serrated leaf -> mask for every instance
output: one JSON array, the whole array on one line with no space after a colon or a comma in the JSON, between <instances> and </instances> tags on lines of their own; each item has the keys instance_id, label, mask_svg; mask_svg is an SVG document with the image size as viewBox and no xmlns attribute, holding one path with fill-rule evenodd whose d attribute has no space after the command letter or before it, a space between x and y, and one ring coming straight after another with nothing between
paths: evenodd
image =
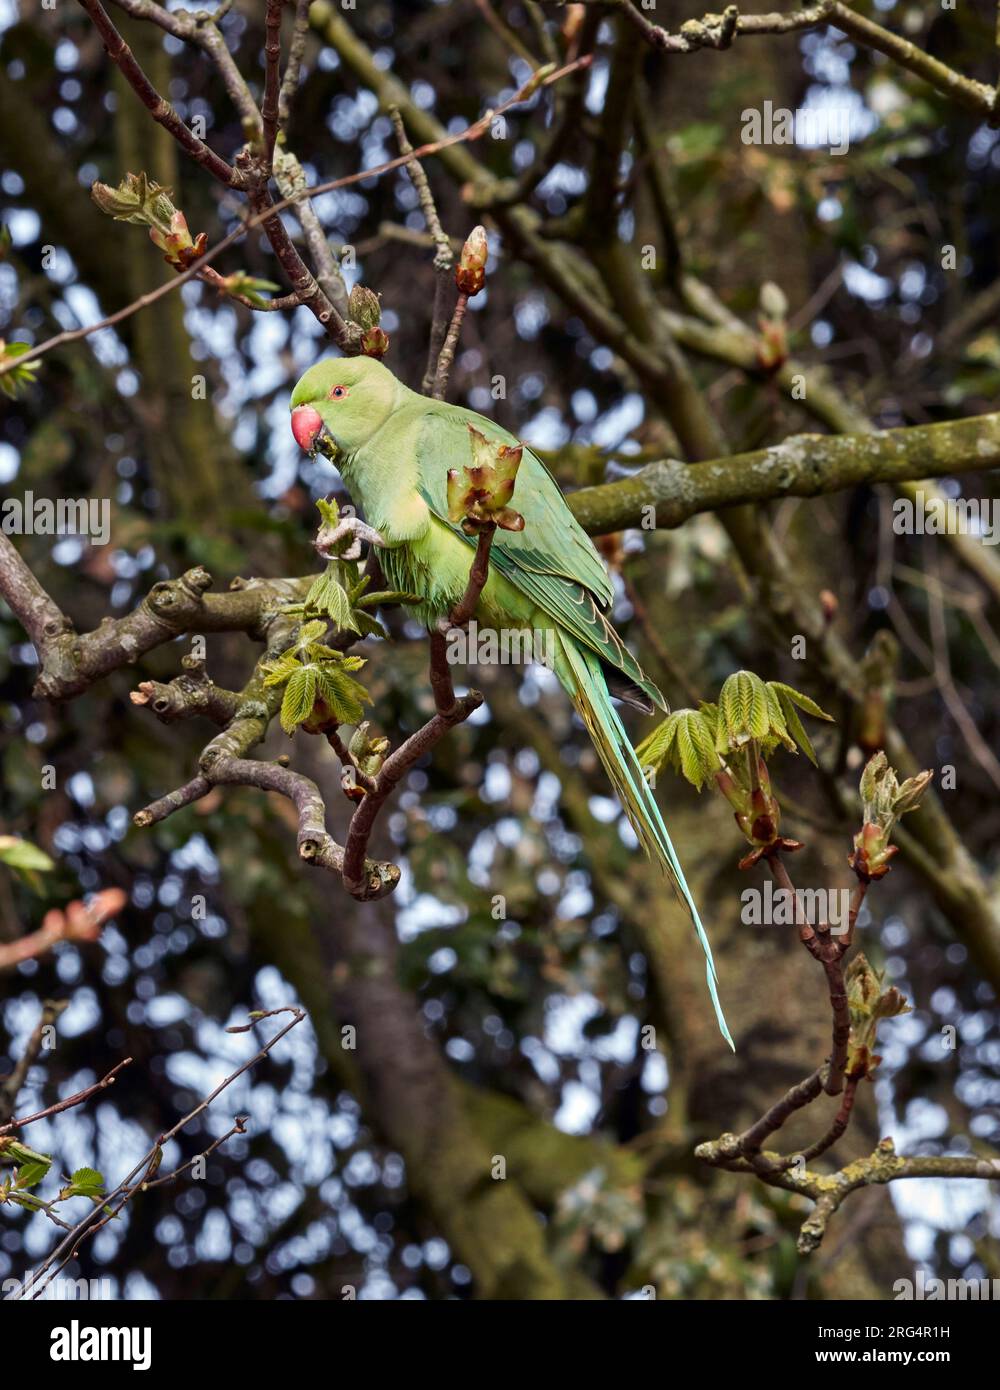
<instances>
[{"instance_id":1,"label":"serrated leaf","mask_svg":"<svg viewBox=\"0 0 1000 1390\"><path fill-rule=\"evenodd\" d=\"M285 653L279 658L272 662L265 663L262 669L266 672L263 684L267 687L285 683L301 666L294 653Z\"/></svg>"},{"instance_id":2,"label":"serrated leaf","mask_svg":"<svg viewBox=\"0 0 1000 1390\"><path fill-rule=\"evenodd\" d=\"M73 1172L70 1181L75 1195L94 1196L102 1195L104 1191L104 1177L99 1171L89 1167L81 1167Z\"/></svg>"},{"instance_id":3,"label":"serrated leaf","mask_svg":"<svg viewBox=\"0 0 1000 1390\"><path fill-rule=\"evenodd\" d=\"M414 605L424 601L421 596L404 591L392 590L384 590L364 594L357 606L364 608L375 608L379 606L392 604L405 605Z\"/></svg>"},{"instance_id":4,"label":"serrated leaf","mask_svg":"<svg viewBox=\"0 0 1000 1390\"><path fill-rule=\"evenodd\" d=\"M315 619L304 624L299 631L296 642L297 649L301 650L313 643L319 641L326 635L327 624L324 620Z\"/></svg>"},{"instance_id":5,"label":"serrated leaf","mask_svg":"<svg viewBox=\"0 0 1000 1390\"><path fill-rule=\"evenodd\" d=\"M780 691L778 696L785 716L790 736L801 749L814 766L819 767L816 753L794 705L784 692Z\"/></svg>"},{"instance_id":6,"label":"serrated leaf","mask_svg":"<svg viewBox=\"0 0 1000 1390\"><path fill-rule=\"evenodd\" d=\"M21 1165L18 1170L15 1190L22 1190L37 1186L47 1175L51 1167L51 1161L32 1160Z\"/></svg>"},{"instance_id":7,"label":"serrated leaf","mask_svg":"<svg viewBox=\"0 0 1000 1390\"><path fill-rule=\"evenodd\" d=\"M354 613L354 618L358 625L358 631L362 637L371 636L388 640L390 635L387 629L374 617L359 607Z\"/></svg>"},{"instance_id":8,"label":"serrated leaf","mask_svg":"<svg viewBox=\"0 0 1000 1390\"><path fill-rule=\"evenodd\" d=\"M661 770L676 733L673 716L668 716L640 742L636 749L636 756L642 768L652 768L656 771Z\"/></svg>"},{"instance_id":9,"label":"serrated leaf","mask_svg":"<svg viewBox=\"0 0 1000 1390\"><path fill-rule=\"evenodd\" d=\"M314 705L317 686L317 669L312 666L299 666L289 678L285 689L279 718L283 730L289 734L311 714Z\"/></svg>"},{"instance_id":10,"label":"serrated leaf","mask_svg":"<svg viewBox=\"0 0 1000 1390\"><path fill-rule=\"evenodd\" d=\"M808 714L829 722L835 722L833 717L821 709L816 702L809 697L782 682L775 681L769 683L778 693L786 696L788 700Z\"/></svg>"},{"instance_id":11,"label":"serrated leaf","mask_svg":"<svg viewBox=\"0 0 1000 1390\"><path fill-rule=\"evenodd\" d=\"M719 761L711 731L700 713L693 711L678 712L675 745L680 768L685 778L700 791L718 769Z\"/></svg>"},{"instance_id":12,"label":"serrated leaf","mask_svg":"<svg viewBox=\"0 0 1000 1390\"><path fill-rule=\"evenodd\" d=\"M343 653L322 643L311 643L307 649L306 654L309 661L326 661L330 660L341 661Z\"/></svg>"},{"instance_id":13,"label":"serrated leaf","mask_svg":"<svg viewBox=\"0 0 1000 1390\"><path fill-rule=\"evenodd\" d=\"M659 770L665 763L669 764L699 790L715 775L719 768L719 759L715 747L711 712L707 718L701 710L681 709L670 714L635 750L641 766Z\"/></svg>"},{"instance_id":14,"label":"serrated leaf","mask_svg":"<svg viewBox=\"0 0 1000 1390\"><path fill-rule=\"evenodd\" d=\"M331 563L323 574L315 580L308 593L306 600L307 610L322 612L340 630L359 631L353 617L350 596L338 579L335 565Z\"/></svg>"},{"instance_id":15,"label":"serrated leaf","mask_svg":"<svg viewBox=\"0 0 1000 1390\"><path fill-rule=\"evenodd\" d=\"M760 739L768 734L768 710L766 694L762 680L752 672L738 671L729 676L722 686L719 702L719 716L716 734L716 750L726 752L739 747L751 738Z\"/></svg>"},{"instance_id":16,"label":"serrated leaf","mask_svg":"<svg viewBox=\"0 0 1000 1390\"><path fill-rule=\"evenodd\" d=\"M319 671L319 686L323 701L328 707L339 724L357 724L362 720L364 713L364 703L371 703L371 698L364 686L348 675L344 665L324 664Z\"/></svg>"}]
</instances>

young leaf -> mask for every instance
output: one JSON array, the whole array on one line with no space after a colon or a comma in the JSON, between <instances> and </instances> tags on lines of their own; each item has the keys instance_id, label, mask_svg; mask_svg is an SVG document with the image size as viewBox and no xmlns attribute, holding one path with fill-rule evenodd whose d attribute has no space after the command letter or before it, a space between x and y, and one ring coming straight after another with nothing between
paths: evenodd
<instances>
[{"instance_id":1,"label":"young leaf","mask_svg":"<svg viewBox=\"0 0 1000 1390\"><path fill-rule=\"evenodd\" d=\"M264 664L263 668L265 672L264 685L268 687L285 683L301 665L293 652L287 652L275 661Z\"/></svg>"},{"instance_id":2,"label":"young leaf","mask_svg":"<svg viewBox=\"0 0 1000 1390\"><path fill-rule=\"evenodd\" d=\"M282 729L289 734L310 715L314 704L317 685L317 668L313 666L299 666L289 678L284 693L280 714L280 721Z\"/></svg>"},{"instance_id":3,"label":"young leaf","mask_svg":"<svg viewBox=\"0 0 1000 1390\"><path fill-rule=\"evenodd\" d=\"M768 703L763 681L751 671L737 671L727 678L720 693L716 749L720 752L732 751L751 739L764 739L769 732Z\"/></svg>"},{"instance_id":4,"label":"young leaf","mask_svg":"<svg viewBox=\"0 0 1000 1390\"><path fill-rule=\"evenodd\" d=\"M809 697L782 682L774 681L769 683L771 687L805 712L813 716L834 723L833 717L821 709L816 702Z\"/></svg>"},{"instance_id":5,"label":"young leaf","mask_svg":"<svg viewBox=\"0 0 1000 1390\"><path fill-rule=\"evenodd\" d=\"M814 766L818 766L817 758L812 744L798 714L797 707L814 716L832 722L832 716L827 715L813 700L781 682L770 682L767 689L776 695L785 718L789 735L806 755Z\"/></svg>"},{"instance_id":6,"label":"young leaf","mask_svg":"<svg viewBox=\"0 0 1000 1390\"><path fill-rule=\"evenodd\" d=\"M297 650L302 651L313 643L319 641L325 636L327 628L327 621L316 619L302 625L297 635L296 646Z\"/></svg>"},{"instance_id":7,"label":"young leaf","mask_svg":"<svg viewBox=\"0 0 1000 1390\"><path fill-rule=\"evenodd\" d=\"M96 1198L103 1195L105 1186L103 1175L98 1171L89 1167L82 1167L73 1172L70 1180L71 1190L67 1191L67 1195L78 1195Z\"/></svg>"},{"instance_id":8,"label":"young leaf","mask_svg":"<svg viewBox=\"0 0 1000 1390\"><path fill-rule=\"evenodd\" d=\"M359 628L352 614L351 598L337 577L337 561L329 562L326 571L315 580L308 593L306 600L306 607L308 611L320 612L332 622L337 629L359 632Z\"/></svg>"},{"instance_id":9,"label":"young leaf","mask_svg":"<svg viewBox=\"0 0 1000 1390\"><path fill-rule=\"evenodd\" d=\"M390 634L383 624L370 614L359 608L354 611L354 619L357 624L357 629L362 637L370 636L388 640Z\"/></svg>"},{"instance_id":10,"label":"young leaf","mask_svg":"<svg viewBox=\"0 0 1000 1390\"><path fill-rule=\"evenodd\" d=\"M813 765L818 766L817 756L795 707L786 695L780 693L778 697L785 715L789 732L793 740L802 750Z\"/></svg>"},{"instance_id":11,"label":"young leaf","mask_svg":"<svg viewBox=\"0 0 1000 1390\"><path fill-rule=\"evenodd\" d=\"M681 709L670 714L635 750L641 766L660 769L666 761L699 790L719 771L720 763L714 742L714 730L710 714L707 718L701 710Z\"/></svg>"},{"instance_id":12,"label":"young leaf","mask_svg":"<svg viewBox=\"0 0 1000 1390\"><path fill-rule=\"evenodd\" d=\"M19 1167L15 1186L17 1190L22 1190L37 1186L47 1175L51 1167L51 1160L32 1160L23 1164Z\"/></svg>"},{"instance_id":13,"label":"young leaf","mask_svg":"<svg viewBox=\"0 0 1000 1390\"><path fill-rule=\"evenodd\" d=\"M659 771L662 767L674 738L676 730L671 716L667 716L636 748L636 755L641 767Z\"/></svg>"},{"instance_id":14,"label":"young leaf","mask_svg":"<svg viewBox=\"0 0 1000 1390\"><path fill-rule=\"evenodd\" d=\"M677 729L673 750L681 771L686 779L700 791L707 781L711 779L720 766L711 731L701 714L693 711L679 711L677 718Z\"/></svg>"},{"instance_id":15,"label":"young leaf","mask_svg":"<svg viewBox=\"0 0 1000 1390\"><path fill-rule=\"evenodd\" d=\"M363 718L365 703L371 703L371 698L364 686L350 677L346 672L346 663L339 665L325 662L319 670L319 685L322 698L340 724L358 724Z\"/></svg>"}]
</instances>

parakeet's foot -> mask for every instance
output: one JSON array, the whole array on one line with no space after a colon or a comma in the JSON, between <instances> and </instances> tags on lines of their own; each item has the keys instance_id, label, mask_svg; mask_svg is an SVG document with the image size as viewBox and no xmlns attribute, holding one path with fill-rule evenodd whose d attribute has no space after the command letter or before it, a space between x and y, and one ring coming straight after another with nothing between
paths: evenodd
<instances>
[{"instance_id":1,"label":"parakeet's foot","mask_svg":"<svg viewBox=\"0 0 1000 1390\"><path fill-rule=\"evenodd\" d=\"M356 517L343 517L334 528L325 525L320 528L314 545L318 553L327 559L335 558L354 560L360 558L362 541L371 546L385 546L386 542L380 532ZM348 536L353 537L350 544L342 553L336 550L337 545Z\"/></svg>"}]
</instances>

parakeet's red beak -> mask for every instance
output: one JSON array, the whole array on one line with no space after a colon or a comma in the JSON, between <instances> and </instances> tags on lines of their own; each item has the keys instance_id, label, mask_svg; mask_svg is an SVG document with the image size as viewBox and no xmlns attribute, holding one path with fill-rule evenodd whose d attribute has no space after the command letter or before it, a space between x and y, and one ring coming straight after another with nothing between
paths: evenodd
<instances>
[{"instance_id":1,"label":"parakeet's red beak","mask_svg":"<svg viewBox=\"0 0 1000 1390\"><path fill-rule=\"evenodd\" d=\"M308 405L302 405L295 408L291 414L291 428L296 441L301 448L307 452L312 449L318 436L324 427L322 418L316 409Z\"/></svg>"}]
</instances>

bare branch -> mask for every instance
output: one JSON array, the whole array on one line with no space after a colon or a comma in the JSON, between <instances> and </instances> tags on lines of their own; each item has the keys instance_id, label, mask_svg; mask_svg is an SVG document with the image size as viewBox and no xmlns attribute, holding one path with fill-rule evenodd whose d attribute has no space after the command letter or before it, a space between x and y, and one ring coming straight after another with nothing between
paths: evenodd
<instances>
[{"instance_id":1,"label":"bare branch","mask_svg":"<svg viewBox=\"0 0 1000 1390\"><path fill-rule=\"evenodd\" d=\"M729 5L722 14L706 14L701 20L691 19L683 24L679 33L672 34L648 20L630 0L611 0L651 45L666 53L690 53L703 48L727 49L738 36L758 36L797 32L830 23L862 44L882 53L941 93L984 118L995 115L997 91L988 85L964 76L909 41L867 18L837 0L821 0L817 5L794 12L743 16L736 5Z\"/></svg>"},{"instance_id":2,"label":"bare branch","mask_svg":"<svg viewBox=\"0 0 1000 1390\"><path fill-rule=\"evenodd\" d=\"M163 1133L116 1188L91 1209L44 1259L33 1273L30 1285L7 1296L9 1301L42 1296L48 1284L76 1254L83 1240L91 1237L123 1209L137 1192L141 1192L156 1174L165 1144L208 1108L218 1096L241 1076L260 1062L290 1031L307 1017L303 1010L290 1006L281 1012L293 1013L293 1019L269 1039L257 1053L228 1076L170 1129ZM70 1100L75 1104L113 1080L115 1073L131 1059L127 1059L115 1068L103 1082ZM240 1120L230 1134L243 1131ZM70 1102L62 1102L60 1108L68 1108Z\"/></svg>"},{"instance_id":3,"label":"bare branch","mask_svg":"<svg viewBox=\"0 0 1000 1390\"><path fill-rule=\"evenodd\" d=\"M99 1092L114 1084L118 1073L133 1060L129 1057L116 1064L101 1080L65 1099L25 1117L11 1120L0 1127L0 1135L8 1133L12 1130L20 1129L41 1119L45 1119L81 1104Z\"/></svg>"},{"instance_id":4,"label":"bare branch","mask_svg":"<svg viewBox=\"0 0 1000 1390\"><path fill-rule=\"evenodd\" d=\"M281 49L280 34L284 0L266 0L265 19L265 83L263 101L261 108L265 172L269 174L272 168L274 152L279 126L280 66Z\"/></svg>"},{"instance_id":5,"label":"bare branch","mask_svg":"<svg viewBox=\"0 0 1000 1390\"><path fill-rule=\"evenodd\" d=\"M146 76L129 47L98 0L79 0L100 34L108 54L155 120L167 130L193 159L226 186L239 186L235 170L202 141L188 128L168 101L160 95Z\"/></svg>"}]
</instances>

